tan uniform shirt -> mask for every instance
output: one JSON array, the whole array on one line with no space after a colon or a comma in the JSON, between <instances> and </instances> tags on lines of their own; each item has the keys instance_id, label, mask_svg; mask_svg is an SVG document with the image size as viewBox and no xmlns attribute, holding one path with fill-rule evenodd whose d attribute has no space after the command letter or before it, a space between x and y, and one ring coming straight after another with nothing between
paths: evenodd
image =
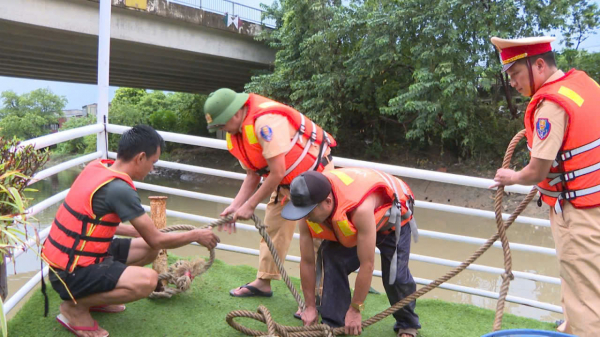
<instances>
[{"instance_id":1,"label":"tan uniform shirt","mask_svg":"<svg viewBox=\"0 0 600 337\"><path fill-rule=\"evenodd\" d=\"M291 143L297 131L288 120L286 116L275 114L266 114L256 119L255 124L255 134L259 143L263 150L262 154L265 159L269 159L286 152L291 147ZM312 144L308 153L316 157L319 152L320 145L316 144ZM304 147L309 138L302 136L296 141ZM330 153L330 149L325 150L324 157ZM247 169L241 162L242 168Z\"/></svg>"},{"instance_id":2,"label":"tan uniform shirt","mask_svg":"<svg viewBox=\"0 0 600 337\"><path fill-rule=\"evenodd\" d=\"M562 107L551 101L542 101L535 112L534 117L534 128L533 141L531 155L532 157L545 160L554 160L556 157L561 147L566 129L568 120L568 116ZM537 129L538 121L541 117L547 119L550 126L549 134L543 140L538 136ZM545 82L552 82L565 75L559 70Z\"/></svg>"},{"instance_id":3,"label":"tan uniform shirt","mask_svg":"<svg viewBox=\"0 0 600 337\"><path fill-rule=\"evenodd\" d=\"M600 275L600 269L597 262L600 258L600 207L581 209L574 208L569 202L563 202L563 213L555 213L554 209L550 207L550 220L560 266L560 275L562 282L562 296L561 300L567 323L567 332L583 337L596 336L600 328L600 284L588 280L597 280ZM550 101L544 101L539 106L534 115L534 136L531 157L547 160L554 160L561 148L568 121L568 115L563 108ZM549 134L543 139L538 136L537 127L539 118L546 118L550 126ZM557 71L546 82L554 81L565 75L562 71Z\"/></svg>"}]
</instances>

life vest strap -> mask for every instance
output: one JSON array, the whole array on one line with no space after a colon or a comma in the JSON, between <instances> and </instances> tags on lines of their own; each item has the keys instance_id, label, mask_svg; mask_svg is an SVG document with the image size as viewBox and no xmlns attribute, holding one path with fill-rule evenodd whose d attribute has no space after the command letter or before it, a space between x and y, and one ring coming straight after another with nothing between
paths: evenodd
<instances>
[{"instance_id":1,"label":"life vest strap","mask_svg":"<svg viewBox=\"0 0 600 337\"><path fill-rule=\"evenodd\" d=\"M308 152L314 140L310 139L311 140L307 141L306 145L303 151L293 164L285 171L284 176L286 176L292 172L302 161Z\"/></svg>"},{"instance_id":2,"label":"life vest strap","mask_svg":"<svg viewBox=\"0 0 600 337\"><path fill-rule=\"evenodd\" d=\"M554 179L549 182L549 186L553 186L559 183L569 181L581 176L600 170L600 162L593 165L586 167L582 169L557 174Z\"/></svg>"},{"instance_id":3,"label":"life vest strap","mask_svg":"<svg viewBox=\"0 0 600 337\"><path fill-rule=\"evenodd\" d=\"M588 188L577 190L553 191L546 190L536 186L540 194L550 197L557 198L554 208L557 214L562 212L562 208L561 203L564 200L568 201L580 197L600 192L600 185L596 185Z\"/></svg>"},{"instance_id":4,"label":"life vest strap","mask_svg":"<svg viewBox=\"0 0 600 337\"><path fill-rule=\"evenodd\" d=\"M95 242L111 242L113 237L109 238L93 237L91 236L83 235L77 232L69 230L69 229L65 227L55 218L54 221L54 225L63 232L70 237L75 239L79 238L81 240Z\"/></svg>"},{"instance_id":5,"label":"life vest strap","mask_svg":"<svg viewBox=\"0 0 600 337\"><path fill-rule=\"evenodd\" d=\"M293 164L284 172L284 176L289 175L304 159L308 153L312 145L316 140L316 126L313 122L313 131L311 136L306 143L303 151ZM323 140L320 145L319 152L317 158L309 170L317 170L322 161L325 167L324 159L327 158L328 159L327 164L332 161L332 156L331 158L323 156L327 149L327 146ZM284 155L288 154L296 144L298 139L301 135L300 129L296 134L292 140L291 147L286 151ZM258 175L262 176L269 173L269 167L267 166L255 171ZM326 139L326 133L323 129L324 140Z\"/></svg>"},{"instance_id":6,"label":"life vest strap","mask_svg":"<svg viewBox=\"0 0 600 337\"><path fill-rule=\"evenodd\" d=\"M47 238L51 244L55 246L57 249L66 254L72 255L71 254L89 257L102 258L108 256L108 252L102 253L98 253L83 251L79 251L62 245L55 240L50 236L47 237Z\"/></svg>"},{"instance_id":7,"label":"life vest strap","mask_svg":"<svg viewBox=\"0 0 600 337\"><path fill-rule=\"evenodd\" d=\"M580 154L591 150L600 146L600 138L589 143L574 149L569 150L560 152L558 157L560 160L565 161L570 159L575 156Z\"/></svg>"},{"instance_id":8,"label":"life vest strap","mask_svg":"<svg viewBox=\"0 0 600 337\"><path fill-rule=\"evenodd\" d=\"M301 123L298 130L302 134L304 134L306 130L305 123L305 118L303 114L301 113L299 113L301 118Z\"/></svg>"},{"instance_id":9,"label":"life vest strap","mask_svg":"<svg viewBox=\"0 0 600 337\"><path fill-rule=\"evenodd\" d=\"M83 222L83 221L97 225L100 225L112 227L117 227L119 224L119 222L110 222L92 218L84 214L78 212L71 208L66 202L63 202L63 206L70 212L74 217Z\"/></svg>"}]
</instances>

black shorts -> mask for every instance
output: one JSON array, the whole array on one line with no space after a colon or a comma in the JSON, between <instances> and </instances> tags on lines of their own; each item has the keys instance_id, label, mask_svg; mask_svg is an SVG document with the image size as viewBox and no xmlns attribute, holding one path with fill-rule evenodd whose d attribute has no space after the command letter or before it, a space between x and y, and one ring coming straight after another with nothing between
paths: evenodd
<instances>
[{"instance_id":1,"label":"black shorts","mask_svg":"<svg viewBox=\"0 0 600 337\"><path fill-rule=\"evenodd\" d=\"M131 239L115 238L111 243L108 252L109 256L104 259L101 263L95 264L85 267L77 267L72 273L56 270L61 279L62 279L75 299L83 298L93 294L111 291L115 288L120 277L127 267L126 263L131 243ZM49 276L52 286L58 293L63 300L70 300L71 298L65 287L51 270Z\"/></svg>"}]
</instances>

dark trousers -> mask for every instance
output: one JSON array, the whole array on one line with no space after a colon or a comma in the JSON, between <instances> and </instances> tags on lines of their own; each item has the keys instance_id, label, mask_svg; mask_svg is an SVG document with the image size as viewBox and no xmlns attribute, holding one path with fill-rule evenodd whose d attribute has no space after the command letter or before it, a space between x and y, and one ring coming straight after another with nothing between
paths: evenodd
<instances>
[{"instance_id":1,"label":"dark trousers","mask_svg":"<svg viewBox=\"0 0 600 337\"><path fill-rule=\"evenodd\" d=\"M349 284L348 275L359 268L360 264L356 247L350 248L345 247L337 242L329 241L325 241L321 244L324 271L323 290L320 311L323 323L333 327L341 327L345 325L345 316L351 302L351 293ZM416 291L416 285L408 267L411 239L411 232L409 224L402 227L400 239L398 243L397 274L394 285L389 285L389 276L391 260L396 249L396 240L394 232L386 235L378 233L376 239L376 245L379 249L381 254L382 276L383 285L391 306ZM421 329L418 316L414 311L417 301L413 301L393 314L396 320L394 330L412 328Z\"/></svg>"}]
</instances>

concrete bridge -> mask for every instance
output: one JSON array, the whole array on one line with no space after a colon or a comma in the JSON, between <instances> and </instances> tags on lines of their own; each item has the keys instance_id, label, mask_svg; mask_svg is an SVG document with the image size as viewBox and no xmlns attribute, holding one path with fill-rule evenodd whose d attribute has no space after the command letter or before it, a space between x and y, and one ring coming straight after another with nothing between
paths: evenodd
<instances>
[{"instance_id":1,"label":"concrete bridge","mask_svg":"<svg viewBox=\"0 0 600 337\"><path fill-rule=\"evenodd\" d=\"M269 70L275 58L275 52L263 43L255 41L254 37L266 28L259 24L242 20L237 29L233 23L228 26L224 15L165 0L112 0L110 67L110 85L198 93L207 93L221 87L228 87L241 91L254 71ZM0 5L0 76L6 76L93 84L97 84L98 31L99 0L1 0Z\"/></svg>"}]
</instances>

